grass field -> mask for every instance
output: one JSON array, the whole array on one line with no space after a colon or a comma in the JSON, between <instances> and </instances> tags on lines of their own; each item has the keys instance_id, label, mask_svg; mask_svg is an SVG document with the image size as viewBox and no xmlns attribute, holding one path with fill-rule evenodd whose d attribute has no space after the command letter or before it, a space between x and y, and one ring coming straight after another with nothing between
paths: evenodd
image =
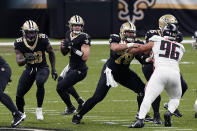
<instances>
[{"instance_id":1,"label":"grass field","mask_svg":"<svg viewBox=\"0 0 197 131\"><path fill-rule=\"evenodd\" d=\"M25 99L26 104L25 107L25 111L27 116L26 120L18 127L51 128L78 131L116 131L129 130L136 131L134 130L159 131L166 131L197 130L197 119L194 118L194 114L195 112L193 106L194 102L197 97L196 87L197 85L197 50L192 49L191 44L185 44L186 52L180 65L181 71L184 77L188 84L189 88L182 99L179 108L183 114L183 118L172 117L173 123L172 127L168 128L164 127L164 125L157 126L152 123L146 123L144 129L129 129L127 128L130 123L135 120L135 117L137 109L136 94L129 90L119 85L117 88L112 88L109 92L105 99L94 108L86 115L82 121L82 124L76 125L72 124L71 120L73 116L64 116L60 115L65 108L65 104L61 100L56 91L56 86L57 82L53 80L50 76L45 86L45 98L43 106L44 116L45 117L44 121L37 121L35 116L36 100L36 85L34 84L31 90L26 94ZM76 89L82 97L86 100L93 95L98 81L103 64L102 59L107 59L109 55L109 45L91 45L91 53L89 59L87 63L89 67L88 74L86 78L75 86ZM16 90L19 78L24 68L25 67L20 67L16 64L15 55L13 47L9 46L0 46L0 55L4 57L10 65L12 69L12 81L6 89L5 92L9 94L15 102ZM12 119L11 113L0 103L0 126L10 126ZM65 57L60 54L58 46L52 46L55 48L56 60L56 67L58 74L59 74L68 61L68 57ZM140 64L131 64L130 68L132 69L146 82L142 73ZM168 97L165 91L162 94L162 98L160 110L162 119L163 122L163 115L165 111L163 107L163 103L168 101ZM77 105L76 101L72 97L72 101L76 107ZM151 108L150 114L153 114Z\"/></svg>"}]
</instances>

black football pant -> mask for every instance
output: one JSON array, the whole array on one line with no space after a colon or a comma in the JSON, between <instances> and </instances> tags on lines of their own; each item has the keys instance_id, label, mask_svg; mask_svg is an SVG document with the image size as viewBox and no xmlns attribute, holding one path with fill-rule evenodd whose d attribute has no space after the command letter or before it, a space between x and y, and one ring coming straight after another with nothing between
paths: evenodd
<instances>
[{"instance_id":1,"label":"black football pant","mask_svg":"<svg viewBox=\"0 0 197 131\"><path fill-rule=\"evenodd\" d=\"M115 81L119 83L127 88L131 89L133 91L138 94L137 98L138 102L138 107L139 109L144 96L144 89L145 85L144 84L141 80L137 75L136 73L132 71L128 68L127 69L118 71L119 72L113 72L112 70L112 73L114 77ZM94 91L94 95L85 102L82 108L78 114L82 116L86 114L88 112L98 103L104 99L108 92L111 87L106 85L106 76L104 72L106 68L106 66L105 64L102 70L100 78L95 92Z\"/></svg>"},{"instance_id":2,"label":"black football pant","mask_svg":"<svg viewBox=\"0 0 197 131\"><path fill-rule=\"evenodd\" d=\"M68 89L68 94L70 94L75 98L78 103L80 102L78 102L80 98L80 96L79 95L73 86ZM58 82L62 80L64 78L60 76L58 78Z\"/></svg>"},{"instance_id":3,"label":"black football pant","mask_svg":"<svg viewBox=\"0 0 197 131\"><path fill-rule=\"evenodd\" d=\"M11 70L9 66L7 65L3 66L0 66L0 101L12 112L13 116L15 112L16 113L18 112L17 109L12 100L8 95L4 93L4 91L10 79L11 75Z\"/></svg>"},{"instance_id":4,"label":"black football pant","mask_svg":"<svg viewBox=\"0 0 197 131\"><path fill-rule=\"evenodd\" d=\"M16 104L18 108L19 111L24 112L24 104L25 106L24 96L31 88L34 82L35 81L36 81L37 89L36 95L37 101L37 105L38 107L42 107L45 92L44 85L48 78L49 74L49 68L47 67L38 68L34 67L35 68L26 67L26 68L23 72L19 80L17 91L16 100Z\"/></svg>"},{"instance_id":5,"label":"black football pant","mask_svg":"<svg viewBox=\"0 0 197 131\"><path fill-rule=\"evenodd\" d=\"M74 87L73 86L78 82L82 80L86 77L87 73L87 69L74 69L70 68L67 73L65 77L62 80L58 81L57 88L56 87L57 92L61 98L67 106L69 109L72 105L71 100L70 101L69 91L73 89L70 89Z\"/></svg>"}]
</instances>

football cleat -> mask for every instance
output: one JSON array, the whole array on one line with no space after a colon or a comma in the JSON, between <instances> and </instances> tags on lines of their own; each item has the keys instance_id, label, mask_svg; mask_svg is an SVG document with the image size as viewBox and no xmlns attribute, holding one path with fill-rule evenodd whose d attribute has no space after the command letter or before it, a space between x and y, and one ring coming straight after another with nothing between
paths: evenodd
<instances>
[{"instance_id":1,"label":"football cleat","mask_svg":"<svg viewBox=\"0 0 197 131\"><path fill-rule=\"evenodd\" d=\"M147 114L144 121L147 122L152 122L153 120L153 118L149 115ZM139 119L139 114L136 114L136 119Z\"/></svg>"},{"instance_id":2,"label":"football cleat","mask_svg":"<svg viewBox=\"0 0 197 131\"><path fill-rule=\"evenodd\" d=\"M144 119L138 119L133 123L127 128L140 128L144 127Z\"/></svg>"},{"instance_id":3,"label":"football cleat","mask_svg":"<svg viewBox=\"0 0 197 131\"><path fill-rule=\"evenodd\" d=\"M82 118L83 117L78 114L75 114L72 119L72 123L75 124L80 124Z\"/></svg>"},{"instance_id":4,"label":"football cleat","mask_svg":"<svg viewBox=\"0 0 197 131\"><path fill-rule=\"evenodd\" d=\"M78 112L82 109L83 105L85 102L82 98L79 98L78 102L79 104L77 109L77 113Z\"/></svg>"},{"instance_id":5,"label":"football cleat","mask_svg":"<svg viewBox=\"0 0 197 131\"><path fill-rule=\"evenodd\" d=\"M149 115L147 114L144 121L147 122L152 122L153 120L153 118Z\"/></svg>"},{"instance_id":6,"label":"football cleat","mask_svg":"<svg viewBox=\"0 0 197 131\"><path fill-rule=\"evenodd\" d=\"M182 117L182 113L177 109L176 109L173 114L174 115L177 117ZM168 109L168 103L164 103L164 107L167 111Z\"/></svg>"},{"instance_id":7,"label":"football cleat","mask_svg":"<svg viewBox=\"0 0 197 131\"><path fill-rule=\"evenodd\" d=\"M167 110L164 115L165 124L164 122L165 126L166 127L171 127L171 119L172 113L171 112Z\"/></svg>"},{"instance_id":8,"label":"football cleat","mask_svg":"<svg viewBox=\"0 0 197 131\"><path fill-rule=\"evenodd\" d=\"M160 113L154 113L153 123L157 125L161 125L162 123L160 116Z\"/></svg>"},{"instance_id":9,"label":"football cleat","mask_svg":"<svg viewBox=\"0 0 197 131\"><path fill-rule=\"evenodd\" d=\"M182 117L182 113L177 109L176 109L173 114L174 115L178 117Z\"/></svg>"},{"instance_id":10,"label":"football cleat","mask_svg":"<svg viewBox=\"0 0 197 131\"><path fill-rule=\"evenodd\" d=\"M76 108L73 106L69 107L71 108L66 108L62 114L63 115L70 115L76 112Z\"/></svg>"},{"instance_id":11,"label":"football cleat","mask_svg":"<svg viewBox=\"0 0 197 131\"><path fill-rule=\"evenodd\" d=\"M36 114L37 120L44 120L42 109L43 108L38 108L40 107L36 108Z\"/></svg>"},{"instance_id":12,"label":"football cleat","mask_svg":"<svg viewBox=\"0 0 197 131\"><path fill-rule=\"evenodd\" d=\"M21 123L26 117L26 115L23 115L23 114L19 112L18 114L13 115L14 119L12 122L11 127L15 127Z\"/></svg>"},{"instance_id":13,"label":"football cleat","mask_svg":"<svg viewBox=\"0 0 197 131\"><path fill-rule=\"evenodd\" d=\"M24 115L21 117L23 117L22 121L24 121L26 119L26 115L25 112L21 114Z\"/></svg>"}]
</instances>

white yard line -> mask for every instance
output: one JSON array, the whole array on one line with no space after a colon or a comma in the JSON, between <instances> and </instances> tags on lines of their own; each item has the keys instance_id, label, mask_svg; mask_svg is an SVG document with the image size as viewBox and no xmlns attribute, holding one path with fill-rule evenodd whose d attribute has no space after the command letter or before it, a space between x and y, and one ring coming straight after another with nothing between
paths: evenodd
<instances>
[{"instance_id":1,"label":"white yard line","mask_svg":"<svg viewBox=\"0 0 197 131\"><path fill-rule=\"evenodd\" d=\"M107 40L98 41L96 40L92 40L91 44L94 45L98 45L109 44L109 41ZM14 42L0 42L0 45L14 45ZM183 42L181 43L187 44L185 43L189 44L187 43L191 44L193 44L191 43L195 41L193 40L183 40ZM59 42L51 42L52 45L58 45L61 43Z\"/></svg>"}]
</instances>

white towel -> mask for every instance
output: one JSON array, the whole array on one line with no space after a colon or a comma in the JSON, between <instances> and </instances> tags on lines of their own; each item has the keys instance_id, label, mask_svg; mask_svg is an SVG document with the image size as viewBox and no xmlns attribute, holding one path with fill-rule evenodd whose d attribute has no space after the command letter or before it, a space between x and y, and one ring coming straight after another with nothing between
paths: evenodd
<instances>
[{"instance_id":1,"label":"white towel","mask_svg":"<svg viewBox=\"0 0 197 131\"><path fill-rule=\"evenodd\" d=\"M113 71L109 68L107 66L104 72L105 74L106 72L106 78L107 82L106 85L109 86L113 87L117 87L118 85L114 79L112 74L111 71Z\"/></svg>"},{"instance_id":2,"label":"white towel","mask_svg":"<svg viewBox=\"0 0 197 131\"><path fill-rule=\"evenodd\" d=\"M62 71L60 75L60 76L64 78L65 77L67 73L70 68L69 63Z\"/></svg>"}]
</instances>

